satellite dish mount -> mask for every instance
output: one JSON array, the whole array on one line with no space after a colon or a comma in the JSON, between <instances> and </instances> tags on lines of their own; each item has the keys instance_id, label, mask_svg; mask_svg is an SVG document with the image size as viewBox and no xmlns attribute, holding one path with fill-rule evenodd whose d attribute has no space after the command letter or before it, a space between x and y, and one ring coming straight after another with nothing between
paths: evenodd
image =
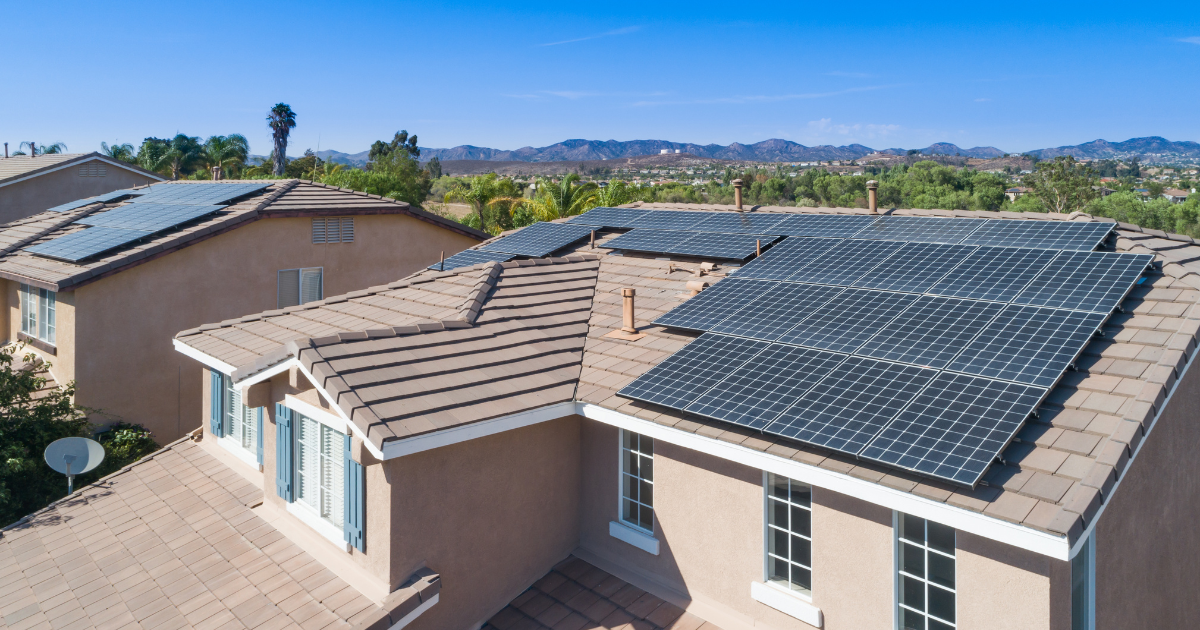
<instances>
[{"instance_id":1,"label":"satellite dish mount","mask_svg":"<svg viewBox=\"0 0 1200 630\"><path fill-rule=\"evenodd\" d=\"M76 437L70 437L56 440L46 448L44 455L45 460L50 467L56 471L66 475L68 480L68 494L73 493L73 481L75 476L87 473L99 466L104 461L105 453L103 447L97 442L88 438Z\"/></svg>"}]
</instances>

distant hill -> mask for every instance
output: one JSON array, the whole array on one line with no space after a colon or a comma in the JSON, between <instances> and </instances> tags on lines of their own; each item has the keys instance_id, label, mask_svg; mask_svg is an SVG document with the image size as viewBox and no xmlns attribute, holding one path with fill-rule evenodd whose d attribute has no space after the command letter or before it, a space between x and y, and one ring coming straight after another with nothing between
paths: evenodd
<instances>
[{"instance_id":1,"label":"distant hill","mask_svg":"<svg viewBox=\"0 0 1200 630\"><path fill-rule=\"evenodd\" d=\"M362 166L367 163L369 151L362 151L354 154L350 154L332 150L316 151L316 155L323 160L329 162L345 164L352 166Z\"/></svg>"},{"instance_id":2,"label":"distant hill","mask_svg":"<svg viewBox=\"0 0 1200 630\"><path fill-rule=\"evenodd\" d=\"M1027 152L1041 159L1050 159L1058 156L1069 155L1079 158L1104 159L1130 159L1137 156L1142 162L1168 162L1172 159L1187 158L1195 159L1200 157L1200 143L1188 141L1174 142L1157 136L1131 139L1123 142L1111 142L1101 139L1078 145L1057 147Z\"/></svg>"}]
</instances>

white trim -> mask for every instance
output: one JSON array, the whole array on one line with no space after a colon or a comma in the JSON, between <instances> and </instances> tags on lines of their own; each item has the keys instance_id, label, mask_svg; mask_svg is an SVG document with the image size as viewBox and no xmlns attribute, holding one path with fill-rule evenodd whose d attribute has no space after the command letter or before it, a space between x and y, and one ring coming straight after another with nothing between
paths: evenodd
<instances>
[{"instance_id":1,"label":"white trim","mask_svg":"<svg viewBox=\"0 0 1200 630\"><path fill-rule=\"evenodd\" d=\"M287 503L287 511L296 517L332 543L338 548L348 553L351 551L351 545L345 541L345 534L335 526L316 515L313 510L299 501L295 500Z\"/></svg>"},{"instance_id":2,"label":"white trim","mask_svg":"<svg viewBox=\"0 0 1200 630\"><path fill-rule=\"evenodd\" d=\"M1066 536L1056 536L989 517L982 514L931 500L843 474L716 439L690 433L630 416L589 403L580 403L578 413L590 419L633 431L690 449L788 477L797 481L857 498L883 507L931 520L964 531L1061 560L1067 560L1069 548Z\"/></svg>"},{"instance_id":3,"label":"white trim","mask_svg":"<svg viewBox=\"0 0 1200 630\"><path fill-rule=\"evenodd\" d=\"M291 394L285 394L283 405L342 434L348 434L347 427L349 423L339 416L329 411L316 406L300 399Z\"/></svg>"},{"instance_id":4,"label":"white trim","mask_svg":"<svg viewBox=\"0 0 1200 630\"><path fill-rule=\"evenodd\" d=\"M263 471L262 465L257 461L257 455L244 448L236 441L232 437L226 436L222 436L216 440L221 446L239 459L259 472Z\"/></svg>"},{"instance_id":5,"label":"white trim","mask_svg":"<svg viewBox=\"0 0 1200 630\"><path fill-rule=\"evenodd\" d=\"M232 374L237 368L191 347L177 338L172 340L175 350L211 368L228 376Z\"/></svg>"},{"instance_id":6,"label":"white trim","mask_svg":"<svg viewBox=\"0 0 1200 630\"><path fill-rule=\"evenodd\" d=\"M439 602L440 596L440 592L429 599L425 601L395 624L391 626L389 630L399 630L409 625L423 613Z\"/></svg>"},{"instance_id":7,"label":"white trim","mask_svg":"<svg viewBox=\"0 0 1200 630\"><path fill-rule=\"evenodd\" d=\"M369 440L367 435L356 425L351 420L338 405L331 395L321 387L317 385L317 379L298 360L295 365L300 372L312 383L317 392L323 397L330 406L330 408L336 411L336 415L345 421L347 428L361 439L364 446L376 459L385 459L384 453Z\"/></svg>"},{"instance_id":8,"label":"white trim","mask_svg":"<svg viewBox=\"0 0 1200 630\"><path fill-rule=\"evenodd\" d=\"M263 381L268 380L273 377L286 371L294 365L299 365L298 359L291 357L237 382L241 388L246 388Z\"/></svg>"},{"instance_id":9,"label":"white trim","mask_svg":"<svg viewBox=\"0 0 1200 630\"><path fill-rule=\"evenodd\" d=\"M659 541L639 528L637 529L622 522L610 521L609 528L609 535L655 556L659 555Z\"/></svg>"},{"instance_id":10,"label":"white trim","mask_svg":"<svg viewBox=\"0 0 1200 630\"><path fill-rule=\"evenodd\" d=\"M752 598L760 603L764 604L812 626L819 628L823 628L823 614L821 609L802 599L797 595L772 585L758 582L751 582L750 589Z\"/></svg>"},{"instance_id":11,"label":"white trim","mask_svg":"<svg viewBox=\"0 0 1200 630\"><path fill-rule=\"evenodd\" d=\"M385 443L381 459L390 459L442 447L565 417L575 415L577 408L576 402L568 401L497 418L454 427L416 437Z\"/></svg>"},{"instance_id":12,"label":"white trim","mask_svg":"<svg viewBox=\"0 0 1200 630\"><path fill-rule=\"evenodd\" d=\"M128 171L149 178L157 177L159 182L166 182L166 178L160 175L130 168L128 164L112 160L101 155L84 154L81 158L62 162L59 166L29 174L15 179L0 182L0 187L10 185L69 168L74 167L91 160L96 160Z\"/></svg>"}]
</instances>

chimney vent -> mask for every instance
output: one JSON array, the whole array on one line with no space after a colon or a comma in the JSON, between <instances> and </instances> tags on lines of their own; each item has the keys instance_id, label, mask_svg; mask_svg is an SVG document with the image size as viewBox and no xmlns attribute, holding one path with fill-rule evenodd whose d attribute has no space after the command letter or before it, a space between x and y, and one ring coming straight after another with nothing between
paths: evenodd
<instances>
[{"instance_id":1,"label":"chimney vent","mask_svg":"<svg viewBox=\"0 0 1200 630\"><path fill-rule=\"evenodd\" d=\"M866 184L868 191L868 206L869 214L875 215L878 214L878 200L877 196L878 182L874 180L869 180Z\"/></svg>"},{"instance_id":2,"label":"chimney vent","mask_svg":"<svg viewBox=\"0 0 1200 630\"><path fill-rule=\"evenodd\" d=\"M623 326L619 329L606 334L605 337L632 341L640 339L647 335L638 331L635 325L635 289L631 287L621 288L623 317Z\"/></svg>"},{"instance_id":3,"label":"chimney vent","mask_svg":"<svg viewBox=\"0 0 1200 630\"><path fill-rule=\"evenodd\" d=\"M740 212L743 210L742 191L743 182L740 178L733 180L732 184L734 188L735 202L736 210Z\"/></svg>"},{"instance_id":4,"label":"chimney vent","mask_svg":"<svg viewBox=\"0 0 1200 630\"><path fill-rule=\"evenodd\" d=\"M4 143L5 157L6 159L9 158L8 145L7 141Z\"/></svg>"}]
</instances>

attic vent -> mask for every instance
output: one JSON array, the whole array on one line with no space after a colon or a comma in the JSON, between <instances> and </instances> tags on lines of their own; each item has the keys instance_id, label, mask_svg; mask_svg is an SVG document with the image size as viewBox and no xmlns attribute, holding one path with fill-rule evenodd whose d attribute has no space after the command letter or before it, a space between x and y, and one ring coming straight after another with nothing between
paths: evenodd
<instances>
[{"instance_id":1,"label":"attic vent","mask_svg":"<svg viewBox=\"0 0 1200 630\"><path fill-rule=\"evenodd\" d=\"M336 243L340 242L349 243L354 241L354 219L350 217L335 217L331 218L312 218L312 240L313 244Z\"/></svg>"},{"instance_id":2,"label":"attic vent","mask_svg":"<svg viewBox=\"0 0 1200 630\"><path fill-rule=\"evenodd\" d=\"M106 177L106 166L102 163L92 162L80 166L79 175L81 177Z\"/></svg>"}]
</instances>

